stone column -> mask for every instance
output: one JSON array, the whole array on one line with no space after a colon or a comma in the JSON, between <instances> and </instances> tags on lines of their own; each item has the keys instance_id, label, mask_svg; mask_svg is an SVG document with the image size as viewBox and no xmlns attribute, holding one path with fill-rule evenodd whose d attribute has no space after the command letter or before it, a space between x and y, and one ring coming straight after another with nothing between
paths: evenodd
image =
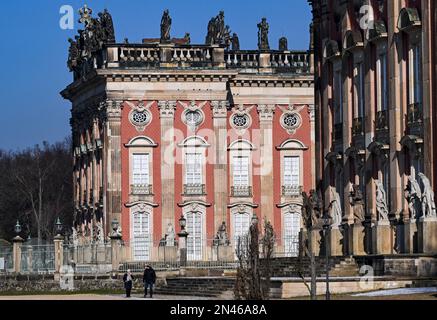
<instances>
[{"instance_id":1,"label":"stone column","mask_svg":"<svg viewBox=\"0 0 437 320\"><path fill-rule=\"evenodd\" d=\"M228 101L212 101L211 106L213 114L213 121L215 138L215 142L211 149L214 154L214 230L217 231L223 222L227 222L227 210L228 188L228 163L227 140L227 109Z\"/></svg>"},{"instance_id":2,"label":"stone column","mask_svg":"<svg viewBox=\"0 0 437 320\"><path fill-rule=\"evenodd\" d=\"M275 109L275 105L259 105L257 110L258 110L260 122L260 158L261 194L261 215L271 222L272 226L275 226L274 215L274 206L273 208L274 200L273 193L274 189L273 172L273 120Z\"/></svg>"},{"instance_id":3,"label":"stone column","mask_svg":"<svg viewBox=\"0 0 437 320\"><path fill-rule=\"evenodd\" d=\"M174 227L175 215L175 161L173 155L175 146L174 141L174 119L176 107L176 101L159 101L158 106L159 106L161 123L161 173L162 195L162 239L165 235L165 231L170 223Z\"/></svg>"},{"instance_id":4,"label":"stone column","mask_svg":"<svg viewBox=\"0 0 437 320\"><path fill-rule=\"evenodd\" d=\"M60 274L61 268L63 264L63 240L64 240L62 236L58 234L54 239L54 243L55 267L54 280L59 282L60 278Z\"/></svg>"},{"instance_id":5,"label":"stone column","mask_svg":"<svg viewBox=\"0 0 437 320\"><path fill-rule=\"evenodd\" d=\"M401 171L403 170L403 163L402 158L399 164L399 157L402 147L399 142L402 139L403 133L404 113L402 109L406 102L402 94L402 89L406 80L406 76L401 74L406 70L401 66L402 62L399 55L402 50L402 38L398 35L397 24L401 6L401 1L395 1L387 1L388 17L388 63L388 68L389 72L388 76L389 94L388 100L389 112L389 131L390 153L388 158L390 162L390 185L389 198L391 211L398 216L403 208L404 194Z\"/></svg>"},{"instance_id":6,"label":"stone column","mask_svg":"<svg viewBox=\"0 0 437 320\"><path fill-rule=\"evenodd\" d=\"M18 236L13 239L13 265L14 273L20 273L21 271L21 261L22 245L24 241L20 236Z\"/></svg>"},{"instance_id":7,"label":"stone column","mask_svg":"<svg viewBox=\"0 0 437 320\"><path fill-rule=\"evenodd\" d=\"M309 105L308 107L308 111L310 118L310 126L311 130L310 132L311 138L310 136L311 144L311 176L312 177L311 182L311 189L316 189L316 180L314 177L316 177L316 146L315 127L316 123L315 122L316 117L315 112L315 106L313 105Z\"/></svg>"},{"instance_id":8,"label":"stone column","mask_svg":"<svg viewBox=\"0 0 437 320\"><path fill-rule=\"evenodd\" d=\"M106 162L105 168L106 172L105 176L106 178L106 204L107 206L105 216L107 221L112 221L114 218L121 222L122 203L121 198L122 189L121 180L121 121L122 101L108 101L106 105L107 116L105 144L106 148L105 160ZM110 232L108 222L106 233Z\"/></svg>"},{"instance_id":9,"label":"stone column","mask_svg":"<svg viewBox=\"0 0 437 320\"><path fill-rule=\"evenodd\" d=\"M423 218L423 217L419 220L418 227L418 245L419 253L430 254L437 254L437 218Z\"/></svg>"}]
</instances>

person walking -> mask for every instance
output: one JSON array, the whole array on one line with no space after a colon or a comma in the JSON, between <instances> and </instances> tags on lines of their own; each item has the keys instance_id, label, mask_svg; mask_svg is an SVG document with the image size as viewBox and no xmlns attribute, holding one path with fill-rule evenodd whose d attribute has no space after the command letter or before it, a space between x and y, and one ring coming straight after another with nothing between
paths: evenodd
<instances>
[{"instance_id":1,"label":"person walking","mask_svg":"<svg viewBox=\"0 0 437 320\"><path fill-rule=\"evenodd\" d=\"M150 288L150 298L153 298L153 288L156 281L156 275L155 271L150 265L146 265L144 272L143 278L144 288L144 297L146 298L147 296L148 288Z\"/></svg>"},{"instance_id":2,"label":"person walking","mask_svg":"<svg viewBox=\"0 0 437 320\"><path fill-rule=\"evenodd\" d=\"M123 279L124 285L126 292L126 298L130 298L131 296L131 292L133 284L133 277L130 269L124 274Z\"/></svg>"}]
</instances>

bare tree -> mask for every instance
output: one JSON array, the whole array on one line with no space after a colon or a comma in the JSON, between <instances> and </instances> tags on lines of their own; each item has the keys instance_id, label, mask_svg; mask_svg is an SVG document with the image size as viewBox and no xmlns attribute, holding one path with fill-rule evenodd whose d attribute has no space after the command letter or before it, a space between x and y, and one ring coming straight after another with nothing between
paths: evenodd
<instances>
[{"instance_id":1,"label":"bare tree","mask_svg":"<svg viewBox=\"0 0 437 320\"><path fill-rule=\"evenodd\" d=\"M71 223L72 215L72 187L71 174L72 170L71 151L71 141L67 138L65 141L51 145L47 143L19 152L8 152L0 151L0 236L10 238L14 223L18 218L24 226L23 231L26 235L36 234L39 243L53 236L53 229L55 218L60 217L65 224Z\"/></svg>"},{"instance_id":2,"label":"bare tree","mask_svg":"<svg viewBox=\"0 0 437 320\"><path fill-rule=\"evenodd\" d=\"M237 249L237 255L239 264L234 292L236 300L264 300L269 298L270 288L271 266L271 260L273 252L275 239L273 229L270 223L266 222L264 226L264 236L260 242L259 235L259 231L258 220L252 220L248 235L238 238ZM261 263L260 252L260 245L262 246L263 254L263 263Z\"/></svg>"}]
</instances>

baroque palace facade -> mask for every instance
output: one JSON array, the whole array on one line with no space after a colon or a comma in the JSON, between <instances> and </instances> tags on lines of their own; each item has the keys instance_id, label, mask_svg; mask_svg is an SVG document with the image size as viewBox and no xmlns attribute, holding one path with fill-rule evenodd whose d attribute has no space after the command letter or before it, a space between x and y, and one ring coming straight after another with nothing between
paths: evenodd
<instances>
[{"instance_id":1,"label":"baroque palace facade","mask_svg":"<svg viewBox=\"0 0 437 320\"><path fill-rule=\"evenodd\" d=\"M433 189L437 186L436 145L437 51L437 5L435 1L421 0L309 0L313 10L316 124L316 183L323 201L323 208L330 213L333 222L330 241L332 255L346 254L363 255L370 254L435 254L437 250L437 223Z\"/></svg>"},{"instance_id":2,"label":"baroque palace facade","mask_svg":"<svg viewBox=\"0 0 437 320\"><path fill-rule=\"evenodd\" d=\"M207 260L212 258L209 249L218 244L235 248L238 237L246 233L254 216L273 225L277 238L277 248L288 255L296 254L299 231L302 226L302 191L314 190L315 155L313 95L314 91L311 58L309 51L288 51L286 38L280 38L278 51L270 49L268 34L269 25L264 18L258 26L259 49L241 51L238 38L224 23L223 11L209 22L205 45L192 45L188 34L183 38L171 38L171 18L167 10L162 17L160 39L144 39L142 43L116 43L112 18L106 10L95 19L90 8L84 7L80 12L84 28L74 40L70 39L68 66L75 79L61 94L72 103L72 124L74 151L75 240L81 242L105 242L115 220L119 222L123 241L131 243L133 260L146 261L157 259L155 247L176 245L180 216L186 218L188 260Z\"/></svg>"}]
</instances>

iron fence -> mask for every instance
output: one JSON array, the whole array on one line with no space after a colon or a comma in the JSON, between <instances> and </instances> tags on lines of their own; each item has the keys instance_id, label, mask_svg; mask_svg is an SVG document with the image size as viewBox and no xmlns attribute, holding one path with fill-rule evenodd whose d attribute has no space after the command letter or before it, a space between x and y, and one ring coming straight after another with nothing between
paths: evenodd
<instances>
[{"instance_id":1,"label":"iron fence","mask_svg":"<svg viewBox=\"0 0 437 320\"><path fill-rule=\"evenodd\" d=\"M13 247L11 246L1 246L0 249L0 273L6 273L13 272Z\"/></svg>"},{"instance_id":2,"label":"iron fence","mask_svg":"<svg viewBox=\"0 0 437 320\"><path fill-rule=\"evenodd\" d=\"M45 245L23 245L21 248L21 272L26 273L47 274L54 273L55 269L55 246L52 244Z\"/></svg>"}]
</instances>

